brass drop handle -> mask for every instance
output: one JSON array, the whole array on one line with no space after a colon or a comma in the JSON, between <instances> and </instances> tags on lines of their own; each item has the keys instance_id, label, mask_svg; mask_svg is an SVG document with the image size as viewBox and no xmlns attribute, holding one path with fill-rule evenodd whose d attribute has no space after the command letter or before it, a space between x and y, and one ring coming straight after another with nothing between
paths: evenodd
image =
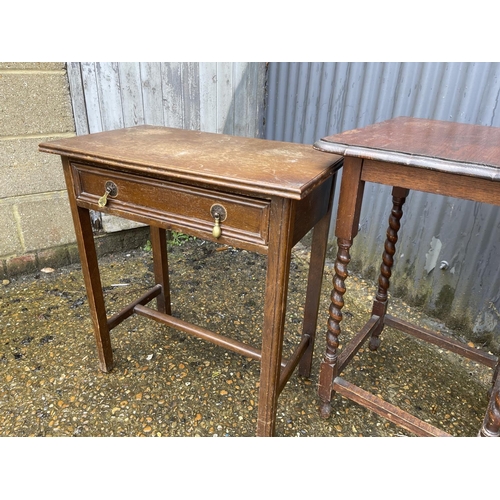
<instances>
[{"instance_id":1,"label":"brass drop handle","mask_svg":"<svg viewBox=\"0 0 500 500\"><path fill-rule=\"evenodd\" d=\"M109 194L109 189L106 189L106 191L104 195L98 200L98 205L101 209L102 208L107 204L107 198Z\"/></svg>"},{"instance_id":2,"label":"brass drop handle","mask_svg":"<svg viewBox=\"0 0 500 500\"><path fill-rule=\"evenodd\" d=\"M221 223L226 219L227 215L226 209L222 205L218 204L213 204L210 210L210 213L214 220L214 226L212 232L213 237L217 239L222 235Z\"/></svg>"},{"instance_id":3,"label":"brass drop handle","mask_svg":"<svg viewBox=\"0 0 500 500\"><path fill-rule=\"evenodd\" d=\"M113 197L117 195L118 191L118 189L115 183L111 181L107 181L105 185L105 192L103 196L98 200L98 205L101 209L102 208L107 205L107 200L108 196L112 196Z\"/></svg>"},{"instance_id":4,"label":"brass drop handle","mask_svg":"<svg viewBox=\"0 0 500 500\"><path fill-rule=\"evenodd\" d=\"M218 214L216 214L214 220L214 226L212 232L213 236L218 239L221 235L222 231L221 232L220 221L220 215Z\"/></svg>"}]
</instances>

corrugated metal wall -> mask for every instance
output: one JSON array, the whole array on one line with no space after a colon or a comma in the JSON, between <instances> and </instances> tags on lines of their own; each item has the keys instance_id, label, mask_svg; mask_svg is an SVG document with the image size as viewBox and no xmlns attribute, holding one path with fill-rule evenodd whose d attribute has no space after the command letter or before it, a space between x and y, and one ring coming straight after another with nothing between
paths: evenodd
<instances>
[{"instance_id":1,"label":"corrugated metal wall","mask_svg":"<svg viewBox=\"0 0 500 500\"><path fill-rule=\"evenodd\" d=\"M311 144L321 137L370 124L397 116L410 116L500 127L500 63L270 63L268 74L268 105L266 113L266 138ZM414 304L422 305L427 312L447 321L451 327L466 329L468 337L481 342L498 352L500 348L500 291L498 286L500 269L500 208L494 206L412 191L405 206L391 290ZM365 274L374 276L378 271L390 207L390 188L368 183L365 190L360 232L352 248L353 268L362 269ZM446 269L440 269L442 261L449 263Z\"/></svg>"},{"instance_id":2,"label":"corrugated metal wall","mask_svg":"<svg viewBox=\"0 0 500 500\"><path fill-rule=\"evenodd\" d=\"M264 128L264 110L266 63L234 62L203 63L193 62L68 62L67 67L77 134L79 135L145 124L166 126L251 137L262 137ZM106 233L135 227L139 224L120 218L94 212L93 221L95 228L103 228Z\"/></svg>"}]
</instances>

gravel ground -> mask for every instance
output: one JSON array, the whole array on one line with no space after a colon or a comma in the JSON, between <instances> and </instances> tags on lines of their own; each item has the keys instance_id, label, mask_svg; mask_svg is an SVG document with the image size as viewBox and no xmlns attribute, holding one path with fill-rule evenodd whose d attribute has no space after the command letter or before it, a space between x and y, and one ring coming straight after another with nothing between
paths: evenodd
<instances>
[{"instance_id":1,"label":"gravel ground","mask_svg":"<svg viewBox=\"0 0 500 500\"><path fill-rule=\"evenodd\" d=\"M108 375L98 370L91 325L80 267L76 265L17 278L0 285L0 436L254 436L258 403L259 363L135 315L112 331L115 367ZM455 436L476 436L485 412L492 370L387 328L377 353L362 349L342 376ZM264 256L192 239L170 246L170 261L173 315L259 347L266 265ZM323 296L312 376L305 380L295 373L280 396L276 436L408 436L412 435L354 403L336 395L331 418L324 420L318 414L317 382L331 286L332 264L326 264ZM108 314L114 313L152 285L152 257L147 248L103 257L100 264ZM307 247L300 244L294 249L291 270L285 355L292 350L300 334L308 261ZM353 275L347 281L343 342L368 318L374 286ZM392 313L425 326L436 327L446 334L455 335L437 322L397 300L391 300Z\"/></svg>"}]
</instances>

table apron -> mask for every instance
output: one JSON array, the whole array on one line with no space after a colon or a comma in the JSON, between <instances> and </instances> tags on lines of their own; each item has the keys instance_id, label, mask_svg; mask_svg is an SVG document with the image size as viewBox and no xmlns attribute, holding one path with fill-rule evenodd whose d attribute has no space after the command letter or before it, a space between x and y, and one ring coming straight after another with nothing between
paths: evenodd
<instances>
[{"instance_id":1,"label":"table apron","mask_svg":"<svg viewBox=\"0 0 500 500\"><path fill-rule=\"evenodd\" d=\"M454 174L417 167L404 166L402 169L400 164L371 160L363 160L361 179L364 181L393 186L458 198L496 205L500 205L500 182L481 178L475 178L465 175Z\"/></svg>"},{"instance_id":2,"label":"table apron","mask_svg":"<svg viewBox=\"0 0 500 500\"><path fill-rule=\"evenodd\" d=\"M72 163L72 167L76 202L81 207L115 215L147 224L180 231L223 244L233 244L263 253L267 251L269 216L271 201L232 194L219 191L188 186L172 182L146 178L87 165ZM220 221L222 235L219 239L211 236L215 221L210 211L213 205L223 206L227 216ZM109 195L104 208L98 205L99 200L104 194L108 182L113 182L117 189L116 194Z\"/></svg>"}]
</instances>

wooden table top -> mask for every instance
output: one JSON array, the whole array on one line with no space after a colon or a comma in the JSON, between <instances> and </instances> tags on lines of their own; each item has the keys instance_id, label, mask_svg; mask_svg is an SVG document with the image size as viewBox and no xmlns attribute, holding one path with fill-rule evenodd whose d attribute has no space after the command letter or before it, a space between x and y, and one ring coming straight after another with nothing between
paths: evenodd
<instances>
[{"instance_id":1,"label":"wooden table top","mask_svg":"<svg viewBox=\"0 0 500 500\"><path fill-rule=\"evenodd\" d=\"M314 146L317 150L348 156L399 164L500 181L500 128L477 125L472 125L443 121L403 117L393 119L326 137L316 142Z\"/></svg>"},{"instance_id":2,"label":"wooden table top","mask_svg":"<svg viewBox=\"0 0 500 500\"><path fill-rule=\"evenodd\" d=\"M253 195L274 195L294 199L302 199L316 186L333 173L342 159L337 154L333 157L317 151L310 145L299 144L155 126L144 125L46 142L39 145L39 151L57 154L71 159L105 165L116 170L196 185L224 187Z\"/></svg>"}]
</instances>

